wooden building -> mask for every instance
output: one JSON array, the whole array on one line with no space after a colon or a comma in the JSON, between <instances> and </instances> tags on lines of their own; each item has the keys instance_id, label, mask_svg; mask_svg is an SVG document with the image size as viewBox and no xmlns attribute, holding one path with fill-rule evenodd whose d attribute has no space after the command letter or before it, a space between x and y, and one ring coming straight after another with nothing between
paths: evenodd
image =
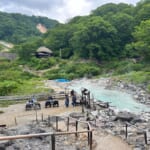
<instances>
[{"instance_id":1,"label":"wooden building","mask_svg":"<svg viewBox=\"0 0 150 150\"><path fill-rule=\"evenodd\" d=\"M39 58L46 57L51 57L53 54L52 50L49 49L43 46L41 48L40 46L37 50L35 55L37 55L35 56Z\"/></svg>"}]
</instances>

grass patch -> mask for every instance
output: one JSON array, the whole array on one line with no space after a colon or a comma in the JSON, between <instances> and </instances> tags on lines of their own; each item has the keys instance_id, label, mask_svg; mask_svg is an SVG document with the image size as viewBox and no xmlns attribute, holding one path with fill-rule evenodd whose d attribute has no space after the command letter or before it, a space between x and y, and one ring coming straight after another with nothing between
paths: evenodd
<instances>
[{"instance_id":1,"label":"grass patch","mask_svg":"<svg viewBox=\"0 0 150 150\"><path fill-rule=\"evenodd\" d=\"M40 93L45 93L50 92L53 90L44 87L44 83L41 81L44 79L34 78L33 79L25 80L21 80L20 78L19 82L17 82L9 81L9 80L4 82L1 84L0 85L0 91L1 89L0 94L1 96L10 95L30 95Z\"/></svg>"},{"instance_id":2,"label":"grass patch","mask_svg":"<svg viewBox=\"0 0 150 150\"><path fill-rule=\"evenodd\" d=\"M130 82L137 84L143 84L143 83L147 84L147 81L150 81L150 72L145 72L141 71L137 72L134 71L129 73L119 76L121 77L119 78L127 81Z\"/></svg>"},{"instance_id":3,"label":"grass patch","mask_svg":"<svg viewBox=\"0 0 150 150\"><path fill-rule=\"evenodd\" d=\"M150 94L150 84L148 84L147 86L147 90Z\"/></svg>"},{"instance_id":4,"label":"grass patch","mask_svg":"<svg viewBox=\"0 0 150 150\"><path fill-rule=\"evenodd\" d=\"M25 101L19 101L7 100L4 100L0 101L0 107L7 107L11 105L23 103L25 103Z\"/></svg>"},{"instance_id":5,"label":"grass patch","mask_svg":"<svg viewBox=\"0 0 150 150\"><path fill-rule=\"evenodd\" d=\"M33 79L29 80L26 80L22 81L22 85L21 83L20 85L15 93L17 95L24 95L28 94L27 95L39 93L44 93L52 91L50 90L52 89L45 88L43 83L42 80L38 79Z\"/></svg>"},{"instance_id":6,"label":"grass patch","mask_svg":"<svg viewBox=\"0 0 150 150\"><path fill-rule=\"evenodd\" d=\"M77 61L79 62L72 62L64 61L58 65L58 68L55 68L50 70L46 72L45 71L44 77L50 79L64 78L68 79L72 79L84 77L92 77L100 74L100 69L98 65L96 63L92 62L83 62Z\"/></svg>"}]
</instances>

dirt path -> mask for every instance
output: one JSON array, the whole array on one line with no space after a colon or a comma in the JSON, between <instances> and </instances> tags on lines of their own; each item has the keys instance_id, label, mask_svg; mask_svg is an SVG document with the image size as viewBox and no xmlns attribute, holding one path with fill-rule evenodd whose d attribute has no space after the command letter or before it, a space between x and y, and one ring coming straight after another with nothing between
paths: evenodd
<instances>
[{"instance_id":1,"label":"dirt path","mask_svg":"<svg viewBox=\"0 0 150 150\"><path fill-rule=\"evenodd\" d=\"M35 120L36 120L36 113L34 110L30 111L25 111L25 104L15 104L17 105L12 105L7 108L0 108L0 110L2 110L5 112L2 114L0 114L0 124L5 124L9 127L12 126L18 125L24 124L30 121ZM125 142L121 139L117 137L111 135L98 130L99 131L94 131L94 135L93 137L96 142L96 144L94 147L95 150L132 150L132 148ZM37 111L38 120L41 120L42 113L45 119L46 117L47 119L48 115L63 115L67 114L71 112L81 112L81 107L74 107L70 106L69 108L65 108L63 99L60 102L60 107L48 108L44 108L44 102L41 102L41 105L42 109Z\"/></svg>"},{"instance_id":2,"label":"dirt path","mask_svg":"<svg viewBox=\"0 0 150 150\"><path fill-rule=\"evenodd\" d=\"M4 113L2 114L0 114L0 124L6 124L9 128L9 126L13 126L17 124L19 124L18 125L27 123L29 121L36 120L36 111L32 110L33 111L25 111L25 104L15 104L17 105L12 105L7 108L0 108L0 110L4 111ZM131 146L130 146L124 141L118 137L106 133L103 131L98 130L94 131L94 135L93 138L95 142L94 146L94 150L132 150ZM70 106L69 108L65 108L63 100L60 100L60 107L50 108L44 108L44 102L39 102L41 103L41 107L42 109L37 111L37 119L40 120L43 113L43 117L45 118L49 116L47 115L63 115L68 114L72 112L82 112L81 107L74 107ZM54 81L48 82L45 81L45 86L48 87L53 87L55 91L60 91L66 89L63 87L67 87L67 85L65 83L60 85L57 83L52 82Z\"/></svg>"},{"instance_id":3,"label":"dirt path","mask_svg":"<svg viewBox=\"0 0 150 150\"><path fill-rule=\"evenodd\" d=\"M132 147L130 146L120 138L109 134L102 131L95 131L94 134L94 140L95 140L97 144L95 148L95 150L132 150Z\"/></svg>"},{"instance_id":4,"label":"dirt path","mask_svg":"<svg viewBox=\"0 0 150 150\"><path fill-rule=\"evenodd\" d=\"M16 124L17 121L17 124L23 124L27 122L32 120L36 120L36 112L35 110L27 111L25 109L25 104L15 104L17 105L12 105L6 108L0 108L0 110L4 111L4 113L2 114L0 114L0 124L6 124L8 126L12 126ZM39 102L41 103L41 107L42 109L37 111L37 116L40 121L41 118L43 113L43 117L45 118L49 116L48 115L52 116L53 115L59 115L66 114L70 112L81 112L81 107L74 107L70 106L69 108L65 108L63 100L60 100L60 107L48 108L44 108L45 102Z\"/></svg>"}]
</instances>

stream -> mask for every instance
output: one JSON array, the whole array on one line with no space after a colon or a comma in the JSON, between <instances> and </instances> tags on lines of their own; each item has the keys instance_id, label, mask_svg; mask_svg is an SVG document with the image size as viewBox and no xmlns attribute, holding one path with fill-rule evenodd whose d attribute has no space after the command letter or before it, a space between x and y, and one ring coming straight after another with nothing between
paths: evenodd
<instances>
[{"instance_id":1,"label":"stream","mask_svg":"<svg viewBox=\"0 0 150 150\"><path fill-rule=\"evenodd\" d=\"M113 107L121 111L128 111L136 113L139 113L143 111L148 112L150 112L150 108L147 106L138 102L134 100L133 96L127 93L119 91L113 90L111 90L105 89L105 86L101 84L101 85L97 83L94 82L94 83L84 80L82 82L80 81L73 82L69 87L70 89L74 89L77 93L81 94L81 89L84 88L88 89L91 93L91 97L95 99L97 101L109 102L111 107Z\"/></svg>"}]
</instances>

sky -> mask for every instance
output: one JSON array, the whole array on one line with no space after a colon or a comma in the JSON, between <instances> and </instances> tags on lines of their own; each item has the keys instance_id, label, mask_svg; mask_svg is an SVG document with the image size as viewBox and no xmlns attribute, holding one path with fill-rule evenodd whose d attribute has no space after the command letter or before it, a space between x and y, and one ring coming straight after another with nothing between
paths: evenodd
<instances>
[{"instance_id":1,"label":"sky","mask_svg":"<svg viewBox=\"0 0 150 150\"><path fill-rule=\"evenodd\" d=\"M0 11L7 12L16 13L20 13L28 15L43 16L48 17L48 18L57 20L60 22L64 23L75 16L79 16L88 15L91 11L104 4L109 3L126 3L135 5L136 3L140 1L141 0L0 0Z\"/></svg>"}]
</instances>

